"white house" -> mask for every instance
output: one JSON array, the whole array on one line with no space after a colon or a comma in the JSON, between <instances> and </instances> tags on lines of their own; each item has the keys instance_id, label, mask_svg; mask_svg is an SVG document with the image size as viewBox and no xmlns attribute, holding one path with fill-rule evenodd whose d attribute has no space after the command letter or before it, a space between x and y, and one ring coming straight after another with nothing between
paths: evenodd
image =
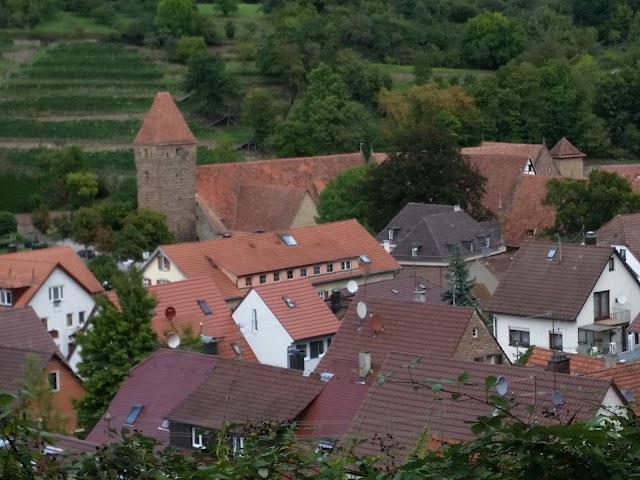
<instances>
[{"instance_id":1,"label":"white house","mask_svg":"<svg viewBox=\"0 0 640 480\"><path fill-rule=\"evenodd\" d=\"M95 303L92 295L103 291L102 287L82 260L73 250L67 247L60 247L14 253L0 256L0 306L6 308L31 306L40 318L64 356L68 356L73 346L72 335L84 325L93 311Z\"/></svg>"},{"instance_id":2,"label":"white house","mask_svg":"<svg viewBox=\"0 0 640 480\"><path fill-rule=\"evenodd\" d=\"M232 314L233 319L238 326L260 363L283 367L302 368L306 371L313 371L330 346L331 340L339 326L339 321L319 296L313 286L307 280L297 280L256 287L250 290ZM304 364L297 364L295 360L304 358Z\"/></svg>"},{"instance_id":3,"label":"white house","mask_svg":"<svg viewBox=\"0 0 640 480\"><path fill-rule=\"evenodd\" d=\"M640 276L640 214L630 214L618 215L604 225L593 235L587 234L587 242L592 242L601 245L608 245L614 247L635 273Z\"/></svg>"},{"instance_id":4,"label":"white house","mask_svg":"<svg viewBox=\"0 0 640 480\"><path fill-rule=\"evenodd\" d=\"M489 306L494 318L494 328L497 340L510 358L515 359L533 345L574 353L593 354L615 354L634 349L637 343L636 335L627 333L629 322L640 313L640 284L635 274L614 247L568 244L563 245L532 241L524 244L514 257L507 273L496 290Z\"/></svg>"}]
</instances>

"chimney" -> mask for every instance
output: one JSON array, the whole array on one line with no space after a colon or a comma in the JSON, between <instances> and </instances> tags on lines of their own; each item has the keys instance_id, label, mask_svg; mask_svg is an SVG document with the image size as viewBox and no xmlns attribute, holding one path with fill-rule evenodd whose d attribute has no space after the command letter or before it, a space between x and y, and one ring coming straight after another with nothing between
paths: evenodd
<instances>
[{"instance_id":1,"label":"chimney","mask_svg":"<svg viewBox=\"0 0 640 480\"><path fill-rule=\"evenodd\" d=\"M603 356L605 363L605 367L608 368L615 367L618 362L618 355L616 354L608 354L610 355L605 355Z\"/></svg>"},{"instance_id":2,"label":"chimney","mask_svg":"<svg viewBox=\"0 0 640 480\"><path fill-rule=\"evenodd\" d=\"M205 354L214 355L218 354L218 342L216 338L209 336L201 336L201 352Z\"/></svg>"},{"instance_id":3,"label":"chimney","mask_svg":"<svg viewBox=\"0 0 640 480\"><path fill-rule=\"evenodd\" d=\"M303 350L298 350L295 346L291 346L288 350L289 369L291 369L304 371L304 358L305 356Z\"/></svg>"},{"instance_id":4,"label":"chimney","mask_svg":"<svg viewBox=\"0 0 640 480\"><path fill-rule=\"evenodd\" d=\"M383 247L386 252L389 253L391 252L390 244L390 240L383 240Z\"/></svg>"},{"instance_id":5,"label":"chimney","mask_svg":"<svg viewBox=\"0 0 640 480\"><path fill-rule=\"evenodd\" d=\"M585 245L596 245L596 233L593 231L587 231L585 235Z\"/></svg>"},{"instance_id":6,"label":"chimney","mask_svg":"<svg viewBox=\"0 0 640 480\"><path fill-rule=\"evenodd\" d=\"M331 300L331 309L334 314L335 314L340 310L341 304L341 290L336 288L331 291L330 302Z\"/></svg>"},{"instance_id":7,"label":"chimney","mask_svg":"<svg viewBox=\"0 0 640 480\"><path fill-rule=\"evenodd\" d=\"M358 371L360 380L363 382L368 375L371 369L371 353L365 351L359 353L359 364Z\"/></svg>"},{"instance_id":8,"label":"chimney","mask_svg":"<svg viewBox=\"0 0 640 480\"><path fill-rule=\"evenodd\" d=\"M570 374L570 360L566 353L558 351L552 353L548 361L547 370L551 372L561 373L566 374Z\"/></svg>"},{"instance_id":9,"label":"chimney","mask_svg":"<svg viewBox=\"0 0 640 480\"><path fill-rule=\"evenodd\" d=\"M416 289L414 292L414 301L420 303L426 303L426 291L424 290L420 290Z\"/></svg>"},{"instance_id":10,"label":"chimney","mask_svg":"<svg viewBox=\"0 0 640 480\"><path fill-rule=\"evenodd\" d=\"M456 212L460 212L461 210L461 206L458 204L457 204L453 206L453 211Z\"/></svg>"}]
</instances>

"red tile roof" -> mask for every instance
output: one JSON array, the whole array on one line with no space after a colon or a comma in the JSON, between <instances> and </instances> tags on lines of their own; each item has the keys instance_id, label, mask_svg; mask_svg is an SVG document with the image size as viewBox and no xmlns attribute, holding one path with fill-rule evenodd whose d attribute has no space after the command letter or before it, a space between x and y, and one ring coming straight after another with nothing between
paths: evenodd
<instances>
[{"instance_id":1,"label":"red tile roof","mask_svg":"<svg viewBox=\"0 0 640 480\"><path fill-rule=\"evenodd\" d=\"M628 214L618 215L597 230L596 235L597 243L605 245L624 245L633 253L636 258L640 258L640 213Z\"/></svg>"},{"instance_id":2,"label":"red tile roof","mask_svg":"<svg viewBox=\"0 0 640 480\"><path fill-rule=\"evenodd\" d=\"M640 191L640 164L619 164L615 165L604 165L599 168L603 170L611 173L615 173L625 178L631 183L632 189L636 192Z\"/></svg>"},{"instance_id":3,"label":"red tile roof","mask_svg":"<svg viewBox=\"0 0 640 480\"><path fill-rule=\"evenodd\" d=\"M380 365L390 351L405 351L415 355L449 357L453 356L475 311L473 308L459 307L449 305L391 300L360 296L351 305L343 318L339 329L333 339L330 347L317 368L318 373L325 370L325 364L331 365L334 357L357 359L360 352L365 351L371 352L373 365ZM372 329L371 315L381 316L383 323L383 330L377 333ZM361 321L357 314L357 305L361 302L367 306L367 313L365 319Z\"/></svg>"},{"instance_id":4,"label":"red tile roof","mask_svg":"<svg viewBox=\"0 0 640 480\"><path fill-rule=\"evenodd\" d=\"M587 375L605 369L605 362L603 358L577 354L565 353L569 359L570 370L570 374L577 375ZM526 367L541 367L546 370L548 366L548 361L555 351L549 349L538 347L533 347L532 352L528 359Z\"/></svg>"},{"instance_id":5,"label":"red tile roof","mask_svg":"<svg viewBox=\"0 0 640 480\"><path fill-rule=\"evenodd\" d=\"M419 276L411 277L401 277L360 286L356 298L360 295L367 297L371 297L380 299L410 301L411 302L415 300L415 291L418 289L425 292L426 296L426 303L446 303L440 298L445 289L439 285Z\"/></svg>"},{"instance_id":6,"label":"red tile roof","mask_svg":"<svg viewBox=\"0 0 640 480\"><path fill-rule=\"evenodd\" d=\"M304 198L308 193L306 189L300 188L291 188L283 186L239 186L236 210L233 221L228 226L231 231L253 232L257 230L271 231L284 230L291 227L296 215L300 209Z\"/></svg>"},{"instance_id":7,"label":"red tile roof","mask_svg":"<svg viewBox=\"0 0 640 480\"><path fill-rule=\"evenodd\" d=\"M325 383L316 375L304 376L302 371L240 361L220 357L216 357L213 369L206 380L200 385L168 415L171 420L212 429L219 429L224 423L286 422L295 420L319 394Z\"/></svg>"},{"instance_id":8,"label":"red tile roof","mask_svg":"<svg viewBox=\"0 0 640 480\"><path fill-rule=\"evenodd\" d=\"M296 341L335 333L338 329L340 324L338 320L308 280L303 279L258 286L254 289L292 338ZM283 297L290 299L295 306L289 307Z\"/></svg>"},{"instance_id":9,"label":"red tile roof","mask_svg":"<svg viewBox=\"0 0 640 480\"><path fill-rule=\"evenodd\" d=\"M180 350L160 349L131 369L107 409L110 419L108 423L103 416L88 436L87 441L101 444L118 441L117 437L111 437L108 432L110 427L119 433L134 404L141 404L143 408L133 426L127 428L137 430L147 436L154 438L166 446L169 442L169 432L160 428L163 421L168 418L170 411L186 398L211 374L218 357Z\"/></svg>"},{"instance_id":10,"label":"red tile roof","mask_svg":"<svg viewBox=\"0 0 640 480\"><path fill-rule=\"evenodd\" d=\"M0 286L8 288L26 288L18 295L14 295L14 307L26 306L55 268L59 266L90 293L101 293L104 289L79 256L70 247L54 247L45 249L25 251L10 254L0 255Z\"/></svg>"},{"instance_id":11,"label":"red tile roof","mask_svg":"<svg viewBox=\"0 0 640 480\"><path fill-rule=\"evenodd\" d=\"M517 156L527 158L529 157L533 160L539 155L542 148L543 148L542 144L531 144L517 143L497 142L483 141L480 146L463 148L462 151L463 154L470 154L479 153L504 156Z\"/></svg>"},{"instance_id":12,"label":"red tile roof","mask_svg":"<svg viewBox=\"0 0 640 480\"><path fill-rule=\"evenodd\" d=\"M573 158L582 158L586 157L586 154L577 149L566 137L562 137L550 151L550 154L555 158L560 160L564 159Z\"/></svg>"},{"instance_id":13,"label":"red tile roof","mask_svg":"<svg viewBox=\"0 0 640 480\"><path fill-rule=\"evenodd\" d=\"M228 229L232 229L238 186L275 186L308 190L315 201L325 185L339 173L347 169L363 165L362 153L353 153L310 157L275 159L236 163L213 164L198 167L197 178L197 194L200 203L206 205L217 214L218 218ZM375 161L380 162L386 158L386 154L375 154ZM236 224L244 224L245 220L236 215Z\"/></svg>"},{"instance_id":14,"label":"red tile roof","mask_svg":"<svg viewBox=\"0 0 640 480\"><path fill-rule=\"evenodd\" d=\"M242 292L221 269L226 270L237 276L266 272L281 271L296 267L355 258L364 253L371 261L366 267L367 275L388 271L395 271L401 269L399 265L356 220L343 221L287 230L297 242L297 246L288 246L283 242L278 233L236 233L232 237L199 242L184 243L162 246L161 250L178 268L187 277L213 276L216 286L225 298L242 296ZM359 267L354 270L314 276L309 279L313 284L341 278L364 275L365 265L361 261Z\"/></svg>"},{"instance_id":15,"label":"red tile roof","mask_svg":"<svg viewBox=\"0 0 640 480\"><path fill-rule=\"evenodd\" d=\"M640 362L625 364L619 364L616 366L587 374L592 377L607 380L612 380L620 390L628 389L632 391L634 399L632 403L633 409L636 415L640 414L640 407L637 402L640 398Z\"/></svg>"},{"instance_id":16,"label":"red tile roof","mask_svg":"<svg viewBox=\"0 0 640 480\"><path fill-rule=\"evenodd\" d=\"M64 454L71 454L95 452L99 445L99 444L90 442L76 438L52 433L43 433L43 436L47 439L52 440L46 444L62 450Z\"/></svg>"},{"instance_id":17,"label":"red tile roof","mask_svg":"<svg viewBox=\"0 0 640 480\"><path fill-rule=\"evenodd\" d=\"M23 308L16 308L0 311L0 331L3 333L0 336L0 347L4 347L15 348L37 352L45 352L51 354L55 352L62 356L52 338L40 318L30 306Z\"/></svg>"},{"instance_id":18,"label":"red tile roof","mask_svg":"<svg viewBox=\"0 0 640 480\"><path fill-rule=\"evenodd\" d=\"M502 222L506 246L511 247L519 247L521 243L529 238L526 231L533 230L536 236L541 236L546 228L554 225L556 212L554 207L543 205L542 201L546 195L547 182L552 177L537 175L521 175L514 189L513 196L509 204Z\"/></svg>"},{"instance_id":19,"label":"red tile roof","mask_svg":"<svg viewBox=\"0 0 640 480\"><path fill-rule=\"evenodd\" d=\"M153 103L150 108L145 117L141 127L134 141L134 146L155 146L189 144L195 144L196 140L173 100L169 92L158 92L155 97Z\"/></svg>"},{"instance_id":20,"label":"red tile roof","mask_svg":"<svg viewBox=\"0 0 640 480\"><path fill-rule=\"evenodd\" d=\"M403 458L426 431L434 438L450 441L467 441L474 438L469 426L479 417L491 415L493 408L484 401L487 394L484 386L487 376L505 376L508 381L508 394L518 406L511 411L526 421L537 421L543 423L566 423L572 419L585 420L595 416L597 407L602 404L612 382L584 376L566 375L510 366L461 361L426 355L412 368L407 367L418 356L406 353L392 352L380 371L389 378L381 385L375 382L369 390L359 412L350 429L350 436L366 440L356 447L356 454L380 454L380 447L371 441L377 436L391 435L398 446L397 458ZM448 384L443 387L448 392L458 392L464 394L457 400L452 399L450 393L434 393L430 387L415 389L413 385L416 380L433 379L455 379L466 372L471 385ZM558 409L556 416L546 414L554 408L550 397L556 389L564 395L564 405ZM526 413L527 405L537 405L535 414Z\"/></svg>"}]
</instances>

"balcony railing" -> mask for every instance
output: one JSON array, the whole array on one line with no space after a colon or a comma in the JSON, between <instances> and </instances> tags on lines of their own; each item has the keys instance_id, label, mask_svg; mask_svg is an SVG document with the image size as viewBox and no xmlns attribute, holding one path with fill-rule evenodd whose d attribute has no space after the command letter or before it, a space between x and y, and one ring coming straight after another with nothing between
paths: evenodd
<instances>
[{"instance_id":1,"label":"balcony railing","mask_svg":"<svg viewBox=\"0 0 640 480\"><path fill-rule=\"evenodd\" d=\"M618 324L629 323L631 319L630 316L630 310L624 309L614 308L610 310L608 317L597 319L594 323L600 323L609 325L612 324Z\"/></svg>"}]
</instances>

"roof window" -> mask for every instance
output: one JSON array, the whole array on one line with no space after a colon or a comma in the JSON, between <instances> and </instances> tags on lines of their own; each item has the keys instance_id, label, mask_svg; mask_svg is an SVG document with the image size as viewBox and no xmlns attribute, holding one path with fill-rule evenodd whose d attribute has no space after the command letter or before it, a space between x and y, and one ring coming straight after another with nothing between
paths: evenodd
<instances>
[{"instance_id":1,"label":"roof window","mask_svg":"<svg viewBox=\"0 0 640 480\"><path fill-rule=\"evenodd\" d=\"M550 249L546 257L546 260L553 260L557 252L557 249Z\"/></svg>"},{"instance_id":2,"label":"roof window","mask_svg":"<svg viewBox=\"0 0 640 480\"><path fill-rule=\"evenodd\" d=\"M124 425L134 425L134 424L138 417L142 409L143 408L141 404L135 404L132 408L124 423L126 424Z\"/></svg>"},{"instance_id":3,"label":"roof window","mask_svg":"<svg viewBox=\"0 0 640 480\"><path fill-rule=\"evenodd\" d=\"M289 308L293 308L296 306L295 301L291 298L287 296L283 296L282 298Z\"/></svg>"},{"instance_id":4,"label":"roof window","mask_svg":"<svg viewBox=\"0 0 640 480\"><path fill-rule=\"evenodd\" d=\"M203 299L200 299L197 301L200 308L205 315L211 315L212 313L212 311L208 305L207 301Z\"/></svg>"},{"instance_id":5,"label":"roof window","mask_svg":"<svg viewBox=\"0 0 640 480\"><path fill-rule=\"evenodd\" d=\"M359 256L360 262L361 260L364 264L368 264L371 263L370 259L364 254L360 254Z\"/></svg>"},{"instance_id":6,"label":"roof window","mask_svg":"<svg viewBox=\"0 0 640 480\"><path fill-rule=\"evenodd\" d=\"M287 246L296 246L297 242L294 237L290 234L286 233L281 235L281 238Z\"/></svg>"}]
</instances>

